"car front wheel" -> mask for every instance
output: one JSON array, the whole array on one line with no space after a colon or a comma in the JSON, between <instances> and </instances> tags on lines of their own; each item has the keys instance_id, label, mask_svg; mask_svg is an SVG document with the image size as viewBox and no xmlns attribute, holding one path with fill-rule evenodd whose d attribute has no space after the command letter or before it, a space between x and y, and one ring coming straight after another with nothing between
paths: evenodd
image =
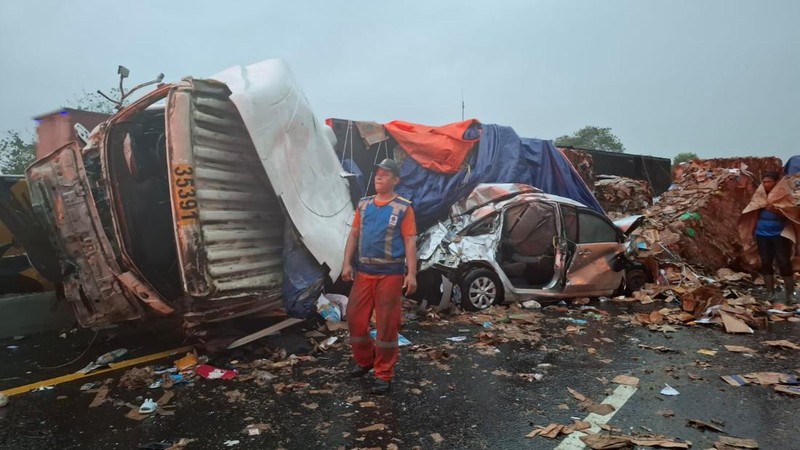
<instances>
[{"instance_id":1,"label":"car front wheel","mask_svg":"<svg viewBox=\"0 0 800 450\"><path fill-rule=\"evenodd\" d=\"M625 280L625 286L624 293L627 295L631 295L635 292L643 288L648 281L647 273L645 269L641 268L632 268L627 270L626 269Z\"/></svg>"},{"instance_id":2,"label":"car front wheel","mask_svg":"<svg viewBox=\"0 0 800 450\"><path fill-rule=\"evenodd\" d=\"M459 301L463 308L470 311L480 311L502 302L503 296L502 288L496 275L491 270L479 268L470 270L461 276L455 290L456 300Z\"/></svg>"}]
</instances>

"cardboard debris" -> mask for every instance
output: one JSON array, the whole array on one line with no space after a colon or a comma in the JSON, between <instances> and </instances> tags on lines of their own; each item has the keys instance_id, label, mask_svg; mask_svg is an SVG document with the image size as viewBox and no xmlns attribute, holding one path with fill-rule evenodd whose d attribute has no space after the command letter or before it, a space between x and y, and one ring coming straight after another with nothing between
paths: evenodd
<instances>
[{"instance_id":1,"label":"cardboard debris","mask_svg":"<svg viewBox=\"0 0 800 450\"><path fill-rule=\"evenodd\" d=\"M719 450L729 450L730 448L739 449L758 449L759 447L758 443L754 440L749 439L745 439L727 436L720 436L715 444L715 448Z\"/></svg>"},{"instance_id":2,"label":"cardboard debris","mask_svg":"<svg viewBox=\"0 0 800 450\"><path fill-rule=\"evenodd\" d=\"M602 403L600 404L594 404L586 405L585 410L592 413L603 416L610 414L616 410L613 406L609 404Z\"/></svg>"},{"instance_id":3,"label":"cardboard debris","mask_svg":"<svg viewBox=\"0 0 800 450\"><path fill-rule=\"evenodd\" d=\"M717 351L715 351L708 349L701 349L697 350L697 353L702 354L708 356L715 356L717 353Z\"/></svg>"},{"instance_id":4,"label":"cardboard debris","mask_svg":"<svg viewBox=\"0 0 800 450\"><path fill-rule=\"evenodd\" d=\"M725 329L726 333L737 334L741 333L744 334L751 334L755 331L747 325L744 320L741 319L725 312L721 310L720 315L722 319Z\"/></svg>"},{"instance_id":5,"label":"cardboard debris","mask_svg":"<svg viewBox=\"0 0 800 450\"><path fill-rule=\"evenodd\" d=\"M673 349L662 346L652 346L644 344L639 344L638 347L640 348L653 350L662 353L681 353L677 350Z\"/></svg>"},{"instance_id":6,"label":"cardboard debris","mask_svg":"<svg viewBox=\"0 0 800 450\"><path fill-rule=\"evenodd\" d=\"M720 376L727 383L732 386L739 387L750 383L741 376L739 375Z\"/></svg>"},{"instance_id":7,"label":"cardboard debris","mask_svg":"<svg viewBox=\"0 0 800 450\"><path fill-rule=\"evenodd\" d=\"M537 436L540 436L551 439L555 439L561 435L566 435L570 434L576 430L572 426L553 423L545 427L539 427L525 436L528 438L532 438Z\"/></svg>"},{"instance_id":8,"label":"cardboard debris","mask_svg":"<svg viewBox=\"0 0 800 450\"><path fill-rule=\"evenodd\" d=\"M567 390L572 394L574 398L580 402L583 402L590 401L590 399L571 388L568 387Z\"/></svg>"},{"instance_id":9,"label":"cardboard debris","mask_svg":"<svg viewBox=\"0 0 800 450\"><path fill-rule=\"evenodd\" d=\"M271 431L271 424L258 423L256 424L248 424L243 431L243 433L249 436L253 436L260 435L265 432Z\"/></svg>"},{"instance_id":10,"label":"cardboard debris","mask_svg":"<svg viewBox=\"0 0 800 450\"><path fill-rule=\"evenodd\" d=\"M373 425L361 428L356 431L361 432L382 431L386 429L386 425L382 423L378 423Z\"/></svg>"},{"instance_id":11,"label":"cardboard debris","mask_svg":"<svg viewBox=\"0 0 800 450\"><path fill-rule=\"evenodd\" d=\"M700 420L694 419L687 420L687 426L688 426L702 430L707 430L714 431L720 433L725 433L724 429L717 426Z\"/></svg>"},{"instance_id":12,"label":"cardboard debris","mask_svg":"<svg viewBox=\"0 0 800 450\"><path fill-rule=\"evenodd\" d=\"M153 368L148 366L149 367L137 368L132 368L124 373L118 382L118 386L130 390L144 388L149 386L155 381L155 377Z\"/></svg>"},{"instance_id":13,"label":"cardboard debris","mask_svg":"<svg viewBox=\"0 0 800 450\"><path fill-rule=\"evenodd\" d=\"M769 346L795 350L800 350L800 346L790 341L786 340L776 340L774 341L763 341L762 344Z\"/></svg>"},{"instance_id":14,"label":"cardboard debris","mask_svg":"<svg viewBox=\"0 0 800 450\"><path fill-rule=\"evenodd\" d=\"M574 423L572 427L575 431L583 431L591 428L591 424L588 422L578 420L574 420Z\"/></svg>"},{"instance_id":15,"label":"cardboard debris","mask_svg":"<svg viewBox=\"0 0 800 450\"><path fill-rule=\"evenodd\" d=\"M792 396L800 396L800 386L774 385L773 389L777 392L785 394Z\"/></svg>"},{"instance_id":16,"label":"cardboard debris","mask_svg":"<svg viewBox=\"0 0 800 450\"><path fill-rule=\"evenodd\" d=\"M180 440L176 442L170 447L165 450L181 450L183 449L190 444L197 441L197 439L181 438Z\"/></svg>"},{"instance_id":17,"label":"cardboard debris","mask_svg":"<svg viewBox=\"0 0 800 450\"><path fill-rule=\"evenodd\" d=\"M660 435L638 435L634 436L620 435L590 434L580 438L590 449L599 450L629 448L633 446L684 449L691 448L691 442L687 441L680 441Z\"/></svg>"},{"instance_id":18,"label":"cardboard debris","mask_svg":"<svg viewBox=\"0 0 800 450\"><path fill-rule=\"evenodd\" d=\"M183 357L173 362L178 371L183 371L195 367L198 363L197 356L193 353L188 353Z\"/></svg>"},{"instance_id":19,"label":"cardboard debris","mask_svg":"<svg viewBox=\"0 0 800 450\"><path fill-rule=\"evenodd\" d=\"M600 404L596 403L591 399L578 392L571 388L566 388L574 398L580 402L581 409L595 414L602 415L607 415L615 411L615 408L611 405L602 403Z\"/></svg>"},{"instance_id":20,"label":"cardboard debris","mask_svg":"<svg viewBox=\"0 0 800 450\"><path fill-rule=\"evenodd\" d=\"M590 449L597 450L603 450L627 448L631 447L630 438L625 436L618 436L594 434L589 434L591 435L582 436L581 439Z\"/></svg>"},{"instance_id":21,"label":"cardboard debris","mask_svg":"<svg viewBox=\"0 0 800 450\"><path fill-rule=\"evenodd\" d=\"M731 345L724 345L724 346L728 351L736 353L756 353L756 351L750 348L745 346Z\"/></svg>"},{"instance_id":22,"label":"cardboard debris","mask_svg":"<svg viewBox=\"0 0 800 450\"><path fill-rule=\"evenodd\" d=\"M99 388L97 393L92 402L90 403L89 408L94 408L99 406L106 402L109 392L109 388L104 385Z\"/></svg>"},{"instance_id":23,"label":"cardboard debris","mask_svg":"<svg viewBox=\"0 0 800 450\"><path fill-rule=\"evenodd\" d=\"M682 449L687 449L691 447L691 443L687 441L688 442L680 442L663 438L657 438L632 438L630 442L636 446L647 447L669 448Z\"/></svg>"},{"instance_id":24,"label":"cardboard debris","mask_svg":"<svg viewBox=\"0 0 800 450\"><path fill-rule=\"evenodd\" d=\"M600 175L598 180L594 183L595 197L607 213L618 213L622 215L641 214L645 209L653 204L653 193L652 189L647 181L633 179L624 177L604 175Z\"/></svg>"},{"instance_id":25,"label":"cardboard debris","mask_svg":"<svg viewBox=\"0 0 800 450\"><path fill-rule=\"evenodd\" d=\"M593 159L592 155L584 151L572 148L558 148L572 164L588 187L592 187L595 183Z\"/></svg>"},{"instance_id":26,"label":"cardboard debris","mask_svg":"<svg viewBox=\"0 0 800 450\"><path fill-rule=\"evenodd\" d=\"M618 375L611 381L614 383L636 387L638 387L640 380L636 377L624 375Z\"/></svg>"},{"instance_id":27,"label":"cardboard debris","mask_svg":"<svg viewBox=\"0 0 800 450\"><path fill-rule=\"evenodd\" d=\"M245 394L238 390L234 390L230 391L227 391L223 393L227 399L231 403L240 403L244 402L247 398Z\"/></svg>"},{"instance_id":28,"label":"cardboard debris","mask_svg":"<svg viewBox=\"0 0 800 450\"><path fill-rule=\"evenodd\" d=\"M755 177L742 169L742 160L698 160L681 167L673 188L661 195L660 200L646 211L649 221L638 233L644 236L649 236L648 243L653 255L670 257L674 255L689 264L705 268L713 273L722 268L738 268L744 264L737 226L741 212L749 202L756 189ZM761 161L752 161L756 166L763 160L764 165L780 170L781 164L777 158L757 158Z\"/></svg>"},{"instance_id":29,"label":"cardboard debris","mask_svg":"<svg viewBox=\"0 0 800 450\"><path fill-rule=\"evenodd\" d=\"M776 372L755 372L743 375L744 378L754 384L765 385L772 385L786 383L792 379L792 375Z\"/></svg>"}]
</instances>

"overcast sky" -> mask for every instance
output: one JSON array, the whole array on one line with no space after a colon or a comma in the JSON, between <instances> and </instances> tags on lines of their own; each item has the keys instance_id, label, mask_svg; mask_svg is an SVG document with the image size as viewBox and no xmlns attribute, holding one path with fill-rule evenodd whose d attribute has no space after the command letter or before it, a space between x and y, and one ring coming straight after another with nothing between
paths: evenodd
<instances>
[{"instance_id":1,"label":"overcast sky","mask_svg":"<svg viewBox=\"0 0 800 450\"><path fill-rule=\"evenodd\" d=\"M0 4L0 129L35 127L31 117L57 108L80 92L114 87L118 63L131 70L131 86L164 73L168 82L185 76L206 77L229 66L278 57L288 61L320 119L332 117L385 121L397 119L434 125L460 120L462 88L468 117L514 127L523 136L551 139L589 125L611 127L629 152L669 157L687 150L704 157L775 155L784 159L800 151L800 1L502 1L493 2L395 1L280 2L264 1L138 1L132 2L3 0Z\"/></svg>"}]
</instances>

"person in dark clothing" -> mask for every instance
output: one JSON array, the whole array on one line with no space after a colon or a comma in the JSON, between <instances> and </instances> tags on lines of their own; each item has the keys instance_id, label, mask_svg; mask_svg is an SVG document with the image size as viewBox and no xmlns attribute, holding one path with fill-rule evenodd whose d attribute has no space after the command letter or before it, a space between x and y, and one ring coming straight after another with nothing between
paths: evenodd
<instances>
[{"instance_id":1,"label":"person in dark clothing","mask_svg":"<svg viewBox=\"0 0 800 450\"><path fill-rule=\"evenodd\" d=\"M782 236L787 220L780 210L768 204L758 212L758 218L754 232L756 242L761 263L761 273L764 279L768 295L773 296L775 291L774 265L777 264L781 276L786 287L786 302L790 305L793 301L794 275L791 263L791 256L794 245L790 239ZM768 196L779 180L779 174L775 172L766 172L762 178L762 184Z\"/></svg>"}]
</instances>

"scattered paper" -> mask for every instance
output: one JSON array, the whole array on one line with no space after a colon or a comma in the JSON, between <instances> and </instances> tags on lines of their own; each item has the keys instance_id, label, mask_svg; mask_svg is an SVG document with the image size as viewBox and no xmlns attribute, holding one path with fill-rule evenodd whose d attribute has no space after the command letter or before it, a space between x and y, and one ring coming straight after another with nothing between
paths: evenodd
<instances>
[{"instance_id":1,"label":"scattered paper","mask_svg":"<svg viewBox=\"0 0 800 450\"><path fill-rule=\"evenodd\" d=\"M461 342L466 341L467 337L465 336L453 336L455 337L450 337L446 339L453 342Z\"/></svg>"},{"instance_id":2,"label":"scattered paper","mask_svg":"<svg viewBox=\"0 0 800 450\"><path fill-rule=\"evenodd\" d=\"M436 443L440 443L444 441L444 438L438 433L433 433L432 432L431 437Z\"/></svg>"},{"instance_id":3,"label":"scattered paper","mask_svg":"<svg viewBox=\"0 0 800 450\"><path fill-rule=\"evenodd\" d=\"M665 384L665 388L664 388L659 392L663 395L670 396L675 396L679 395L679 392L675 389L667 384Z\"/></svg>"},{"instance_id":4,"label":"scattered paper","mask_svg":"<svg viewBox=\"0 0 800 450\"><path fill-rule=\"evenodd\" d=\"M697 353L709 356L715 356L717 353L717 351L709 350L711 349L699 349L697 352Z\"/></svg>"}]
</instances>

